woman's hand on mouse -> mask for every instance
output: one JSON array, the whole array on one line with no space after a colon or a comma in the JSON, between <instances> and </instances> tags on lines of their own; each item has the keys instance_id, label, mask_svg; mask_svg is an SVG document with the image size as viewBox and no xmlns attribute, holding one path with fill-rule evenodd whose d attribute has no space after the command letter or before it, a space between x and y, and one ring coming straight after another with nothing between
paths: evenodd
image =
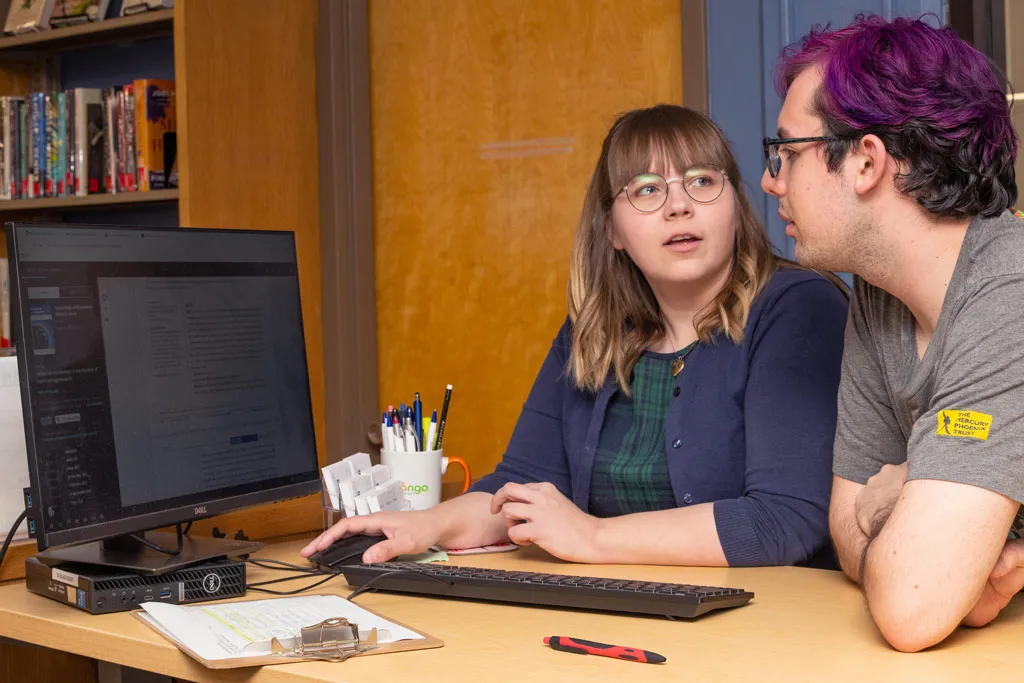
<instances>
[{"instance_id":1,"label":"woman's hand on mouse","mask_svg":"<svg viewBox=\"0 0 1024 683\"><path fill-rule=\"evenodd\" d=\"M429 511L383 512L344 518L320 535L301 550L302 556L307 557L318 551L325 549L339 539L356 535L386 536L386 538L367 549L361 558L364 563L387 561L399 555L420 553L425 551L438 542L442 532L441 526Z\"/></svg>"}]
</instances>

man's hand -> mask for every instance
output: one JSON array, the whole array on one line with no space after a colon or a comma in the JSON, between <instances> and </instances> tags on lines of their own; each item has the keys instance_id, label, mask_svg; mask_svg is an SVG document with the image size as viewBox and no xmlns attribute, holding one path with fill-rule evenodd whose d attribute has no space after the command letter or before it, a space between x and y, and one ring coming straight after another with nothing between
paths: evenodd
<instances>
[{"instance_id":1,"label":"man's hand","mask_svg":"<svg viewBox=\"0 0 1024 683\"><path fill-rule=\"evenodd\" d=\"M979 600L962 622L965 626L981 627L993 620L999 613L1024 586L1024 540L1010 540L1005 545L992 571Z\"/></svg>"},{"instance_id":2,"label":"man's hand","mask_svg":"<svg viewBox=\"0 0 1024 683\"><path fill-rule=\"evenodd\" d=\"M869 478L865 486L858 494L856 500L856 515L859 527L870 540L875 537L888 519L899 497L906 479L907 471L907 462L900 465L884 465L879 472Z\"/></svg>"},{"instance_id":3,"label":"man's hand","mask_svg":"<svg viewBox=\"0 0 1024 683\"><path fill-rule=\"evenodd\" d=\"M491 503L491 513L504 515L508 529L509 539L519 545L535 544L559 558L573 562L595 562L600 560L596 557L594 540L601 520L583 512L570 500L560 493L553 484L545 482L524 484L510 483L502 487L495 495Z\"/></svg>"}]
</instances>

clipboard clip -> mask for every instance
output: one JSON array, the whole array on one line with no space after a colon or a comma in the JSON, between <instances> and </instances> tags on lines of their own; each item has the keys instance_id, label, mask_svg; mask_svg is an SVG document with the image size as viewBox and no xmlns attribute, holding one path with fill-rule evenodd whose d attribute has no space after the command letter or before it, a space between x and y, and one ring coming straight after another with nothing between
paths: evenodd
<instances>
[{"instance_id":1,"label":"clipboard clip","mask_svg":"<svg viewBox=\"0 0 1024 683\"><path fill-rule=\"evenodd\" d=\"M271 644L272 652L277 655L333 662L341 662L352 656L377 648L377 630L372 628L365 640L360 640L357 624L349 622L347 618L331 618L314 625L302 628L294 648L287 647L277 638L273 638Z\"/></svg>"}]
</instances>

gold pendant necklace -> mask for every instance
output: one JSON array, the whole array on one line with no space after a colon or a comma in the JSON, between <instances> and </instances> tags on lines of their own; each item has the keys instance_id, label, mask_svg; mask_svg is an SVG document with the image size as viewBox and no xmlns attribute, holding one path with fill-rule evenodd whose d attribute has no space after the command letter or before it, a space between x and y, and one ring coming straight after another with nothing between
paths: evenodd
<instances>
[{"instance_id":1,"label":"gold pendant necklace","mask_svg":"<svg viewBox=\"0 0 1024 683\"><path fill-rule=\"evenodd\" d=\"M677 350L676 353L676 357L672 360L671 367L672 376L676 378L685 367L685 359L689 352L694 346L696 342L689 344L685 349ZM670 330L666 329L666 331L673 348L678 348L672 335Z\"/></svg>"}]
</instances>

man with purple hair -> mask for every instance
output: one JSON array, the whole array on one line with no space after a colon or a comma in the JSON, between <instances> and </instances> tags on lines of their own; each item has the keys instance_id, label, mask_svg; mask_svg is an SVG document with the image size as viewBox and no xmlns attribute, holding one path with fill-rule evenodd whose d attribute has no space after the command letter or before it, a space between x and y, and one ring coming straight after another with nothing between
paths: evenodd
<instances>
[{"instance_id":1,"label":"man with purple hair","mask_svg":"<svg viewBox=\"0 0 1024 683\"><path fill-rule=\"evenodd\" d=\"M992 620L1024 584L1024 541L1008 540L1024 494L1024 225L1008 210L1017 198L1013 166L1017 149L1003 80L987 59L948 28L934 28L924 21L861 16L846 29L816 29L782 53L776 84L785 101L778 119L778 138L764 139L767 167L761 186L779 199L787 234L795 239L795 257L804 265L856 274L846 336L834 456L830 527L843 571L862 586L873 618L887 640L898 650L916 651L940 642L960 625L981 626Z\"/></svg>"}]
</instances>

